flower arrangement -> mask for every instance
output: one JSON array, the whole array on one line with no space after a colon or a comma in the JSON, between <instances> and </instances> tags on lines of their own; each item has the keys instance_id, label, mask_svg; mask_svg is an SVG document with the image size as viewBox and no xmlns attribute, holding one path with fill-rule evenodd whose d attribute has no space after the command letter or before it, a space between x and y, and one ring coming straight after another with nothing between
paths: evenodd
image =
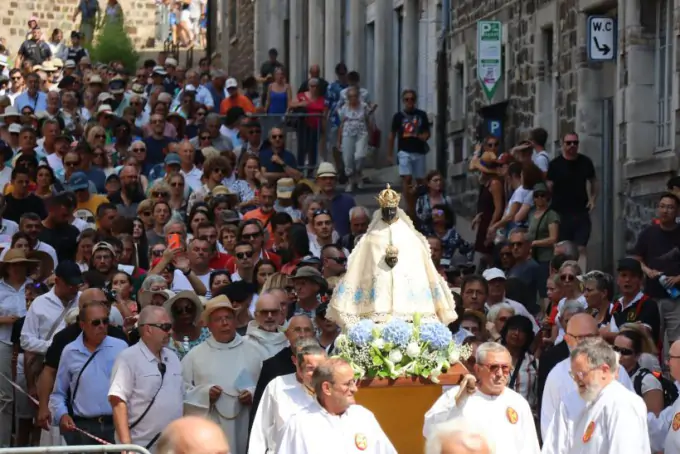
<instances>
[{"instance_id":1,"label":"flower arrangement","mask_svg":"<svg viewBox=\"0 0 680 454\"><path fill-rule=\"evenodd\" d=\"M364 319L350 327L335 340L336 353L351 364L358 379L369 378L383 378L394 379L402 377L424 377L438 384L438 376L450 368L452 364L468 358L471 353L471 347L454 344L450 329L439 322L429 322L421 323L420 317L417 313L412 324L400 319L393 319L384 324L376 324L368 319Z\"/></svg>"}]
</instances>

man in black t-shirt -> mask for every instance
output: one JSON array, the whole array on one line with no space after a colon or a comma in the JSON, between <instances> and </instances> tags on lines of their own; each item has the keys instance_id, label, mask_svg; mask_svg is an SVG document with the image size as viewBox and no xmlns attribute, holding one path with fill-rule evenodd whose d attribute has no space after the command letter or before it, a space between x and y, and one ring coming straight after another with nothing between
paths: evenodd
<instances>
[{"instance_id":1,"label":"man in black t-shirt","mask_svg":"<svg viewBox=\"0 0 680 454\"><path fill-rule=\"evenodd\" d=\"M579 263L582 269L586 269L585 264L586 247L591 233L591 225L590 212L594 209L598 192L598 188L593 161L588 157L579 153L579 136L575 133L569 133L564 136L562 143L562 154L551 161L548 168L547 179L552 192L552 201L551 208L560 215L559 241L569 240L577 244L579 251Z\"/></svg>"},{"instance_id":2,"label":"man in black t-shirt","mask_svg":"<svg viewBox=\"0 0 680 454\"><path fill-rule=\"evenodd\" d=\"M66 260L75 260L77 245L77 240L80 233L78 229L71 224L71 218L75 205L70 197L69 193L59 193L47 199L48 214L43 223L43 227L39 235L39 240L51 245L56 251L59 262Z\"/></svg>"},{"instance_id":3,"label":"man in black t-shirt","mask_svg":"<svg viewBox=\"0 0 680 454\"><path fill-rule=\"evenodd\" d=\"M397 141L397 155L399 170L407 203L407 209L409 213L415 212L415 194L408 189L413 185L414 181L419 185L423 185L426 172L426 155L429 150L428 141L430 137L430 123L426 112L416 108L417 95L415 90L407 89L402 92L403 110L394 114L392 121L388 144L387 156L390 163L394 164L394 151L395 137Z\"/></svg>"},{"instance_id":4,"label":"man in black t-shirt","mask_svg":"<svg viewBox=\"0 0 680 454\"><path fill-rule=\"evenodd\" d=\"M41 28L35 27L31 32L31 37L22 43L18 51L16 67L20 67L24 60L28 60L32 61L34 65L40 65L45 61L52 57L51 51L47 43L42 40Z\"/></svg>"}]
</instances>

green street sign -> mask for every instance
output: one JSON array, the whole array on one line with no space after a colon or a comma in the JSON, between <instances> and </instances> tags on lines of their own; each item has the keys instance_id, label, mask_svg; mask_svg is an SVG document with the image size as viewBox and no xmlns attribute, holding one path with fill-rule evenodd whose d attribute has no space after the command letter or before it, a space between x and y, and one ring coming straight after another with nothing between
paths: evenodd
<instances>
[{"instance_id":1,"label":"green street sign","mask_svg":"<svg viewBox=\"0 0 680 454\"><path fill-rule=\"evenodd\" d=\"M502 76L502 23L499 21L477 21L477 75L487 99L491 102Z\"/></svg>"}]
</instances>

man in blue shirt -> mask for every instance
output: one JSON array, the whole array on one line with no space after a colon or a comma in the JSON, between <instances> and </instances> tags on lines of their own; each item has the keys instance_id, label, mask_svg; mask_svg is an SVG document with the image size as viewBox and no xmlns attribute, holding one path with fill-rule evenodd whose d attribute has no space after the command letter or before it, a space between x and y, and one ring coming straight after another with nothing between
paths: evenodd
<instances>
[{"instance_id":1,"label":"man in blue shirt","mask_svg":"<svg viewBox=\"0 0 680 454\"><path fill-rule=\"evenodd\" d=\"M47 94L39 90L40 86L40 77L35 73L29 73L26 77L27 90L19 95L15 100L14 105L20 113L25 107L30 107L36 115L40 111L45 111L47 107Z\"/></svg>"},{"instance_id":2,"label":"man in blue shirt","mask_svg":"<svg viewBox=\"0 0 680 454\"><path fill-rule=\"evenodd\" d=\"M270 131L270 138L271 148L261 150L259 156L261 167L261 172L269 182L275 183L279 178L292 178L297 181L302 178L302 174L298 169L296 158L290 151L285 150L285 135L283 129L274 127Z\"/></svg>"},{"instance_id":3,"label":"man in blue shirt","mask_svg":"<svg viewBox=\"0 0 680 454\"><path fill-rule=\"evenodd\" d=\"M356 204L354 198L349 194L337 192L336 188L337 184L337 172L335 166L328 162L322 162L317 169L316 178L316 182L319 188L321 194L325 195L331 202L331 213L335 230L341 237L350 232L350 221L349 212Z\"/></svg>"},{"instance_id":4,"label":"man in blue shirt","mask_svg":"<svg viewBox=\"0 0 680 454\"><path fill-rule=\"evenodd\" d=\"M76 425L83 430L103 439L111 443L115 443L112 409L108 399L108 390L113 366L117 355L127 347L127 342L107 335L110 321L108 303L105 293L98 289L87 289L80 297L80 304L79 322L82 329L81 336L64 348L58 369L54 388L49 400L54 406L54 415L53 424L58 425L68 445L87 445L92 443L91 439L75 430Z\"/></svg>"},{"instance_id":5,"label":"man in blue shirt","mask_svg":"<svg viewBox=\"0 0 680 454\"><path fill-rule=\"evenodd\" d=\"M226 95L225 90L226 78L227 80L226 74L221 70L215 70L212 74L212 80L205 85L211 95L213 99L213 112L219 113L220 106L221 102L225 99Z\"/></svg>"}]
</instances>

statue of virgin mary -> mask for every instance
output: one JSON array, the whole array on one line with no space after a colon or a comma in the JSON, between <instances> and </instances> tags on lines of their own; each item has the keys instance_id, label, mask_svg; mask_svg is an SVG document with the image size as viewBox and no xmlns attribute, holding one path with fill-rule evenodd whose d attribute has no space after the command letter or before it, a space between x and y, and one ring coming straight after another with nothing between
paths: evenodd
<instances>
[{"instance_id":1,"label":"statue of virgin mary","mask_svg":"<svg viewBox=\"0 0 680 454\"><path fill-rule=\"evenodd\" d=\"M437 271L432 261L429 245L424 236L417 231L409 217L398 207L401 196L388 185L377 197L381 209L376 211L367 231L360 240L349 257L347 271L335 288L327 316L342 327L354 324L360 320L368 318L377 323L384 323L395 317L411 322L415 314L420 314L422 321L438 321L448 324L456 320L453 296L446 282Z\"/></svg>"}]
</instances>

